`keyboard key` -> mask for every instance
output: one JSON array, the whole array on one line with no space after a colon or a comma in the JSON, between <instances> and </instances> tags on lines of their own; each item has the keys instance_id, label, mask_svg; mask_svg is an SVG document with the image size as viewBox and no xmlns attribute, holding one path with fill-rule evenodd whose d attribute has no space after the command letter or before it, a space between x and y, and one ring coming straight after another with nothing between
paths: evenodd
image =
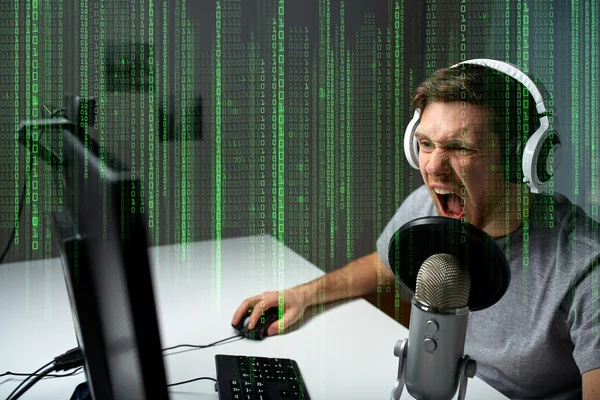
<instances>
[{"instance_id":1,"label":"keyboard key","mask_svg":"<svg viewBox=\"0 0 600 400\"><path fill-rule=\"evenodd\" d=\"M241 393L242 390L239 384L234 384L235 381L232 381L231 388L232 393Z\"/></svg>"},{"instance_id":2,"label":"keyboard key","mask_svg":"<svg viewBox=\"0 0 600 400\"><path fill-rule=\"evenodd\" d=\"M250 365L250 361L247 357L239 356L238 359L238 365L243 365L247 366Z\"/></svg>"},{"instance_id":3,"label":"keyboard key","mask_svg":"<svg viewBox=\"0 0 600 400\"><path fill-rule=\"evenodd\" d=\"M292 363L290 359L280 359L284 366L288 366L293 364Z\"/></svg>"},{"instance_id":4,"label":"keyboard key","mask_svg":"<svg viewBox=\"0 0 600 400\"><path fill-rule=\"evenodd\" d=\"M280 389L279 391L279 395L283 398L291 398L291 394L289 390L285 389Z\"/></svg>"},{"instance_id":5,"label":"keyboard key","mask_svg":"<svg viewBox=\"0 0 600 400\"><path fill-rule=\"evenodd\" d=\"M259 395L265 395L267 394L267 390L266 385L264 382L256 382L256 394Z\"/></svg>"},{"instance_id":6,"label":"keyboard key","mask_svg":"<svg viewBox=\"0 0 600 400\"><path fill-rule=\"evenodd\" d=\"M302 391L301 393L300 385L296 383L292 383L291 385L290 383L290 391L293 399L303 399L304 397Z\"/></svg>"}]
</instances>

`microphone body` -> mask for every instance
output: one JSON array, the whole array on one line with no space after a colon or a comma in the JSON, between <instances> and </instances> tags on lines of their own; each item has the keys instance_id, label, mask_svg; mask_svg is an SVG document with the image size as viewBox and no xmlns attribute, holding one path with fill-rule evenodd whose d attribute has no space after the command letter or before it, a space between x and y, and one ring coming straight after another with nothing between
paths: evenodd
<instances>
[{"instance_id":1,"label":"microphone body","mask_svg":"<svg viewBox=\"0 0 600 400\"><path fill-rule=\"evenodd\" d=\"M459 399L464 399L467 378L475 376L476 362L470 359L468 355L463 356L469 312L468 301L470 289L470 278L468 272L456 257L450 254L441 253L432 255L424 261L418 273L415 294L412 300L409 337L395 346L394 354L399 357L398 379L391 394L391 400L399 400L404 384L410 395L419 400L451 400L460 384Z\"/></svg>"},{"instance_id":2,"label":"microphone body","mask_svg":"<svg viewBox=\"0 0 600 400\"><path fill-rule=\"evenodd\" d=\"M440 400L452 399L457 389L459 383L468 321L469 308L465 307L448 310L442 310L426 305L413 297L412 303L409 334L407 346L405 374L405 383L408 391L415 399Z\"/></svg>"}]
</instances>

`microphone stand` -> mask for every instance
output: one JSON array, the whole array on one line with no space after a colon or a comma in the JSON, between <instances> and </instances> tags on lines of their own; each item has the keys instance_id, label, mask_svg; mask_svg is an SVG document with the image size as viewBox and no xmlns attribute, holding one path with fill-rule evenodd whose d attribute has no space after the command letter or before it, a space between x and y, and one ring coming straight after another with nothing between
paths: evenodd
<instances>
[{"instance_id":1,"label":"microphone stand","mask_svg":"<svg viewBox=\"0 0 600 400\"><path fill-rule=\"evenodd\" d=\"M402 340L398 340L394 348L394 355L399 358L398 372L397 379L390 396L390 400L399 400L403 391L405 383L405 366L408 347L408 339L404 339ZM459 377L459 387L458 400L465 400L466 392L468 378L474 378L477 368L476 361L471 359L468 355L465 355L460 362Z\"/></svg>"},{"instance_id":2,"label":"microphone stand","mask_svg":"<svg viewBox=\"0 0 600 400\"><path fill-rule=\"evenodd\" d=\"M393 388L391 393L390 400L399 400L401 396L405 383L404 370L407 353L407 349L408 339L398 340L394 348L394 355L399 358L399 362L396 383Z\"/></svg>"}]
</instances>

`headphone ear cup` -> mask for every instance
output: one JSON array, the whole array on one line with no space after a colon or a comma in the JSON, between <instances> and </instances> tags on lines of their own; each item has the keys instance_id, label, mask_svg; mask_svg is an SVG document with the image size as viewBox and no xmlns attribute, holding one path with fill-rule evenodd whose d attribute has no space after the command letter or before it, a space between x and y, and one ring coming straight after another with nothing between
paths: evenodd
<instances>
[{"instance_id":1,"label":"headphone ear cup","mask_svg":"<svg viewBox=\"0 0 600 400\"><path fill-rule=\"evenodd\" d=\"M415 169L419 169L419 165L418 154L419 153L418 144L414 137L414 133L419 124L421 116L421 110L417 108L414 113L413 117L407 126L405 131L404 140L404 150L405 156L409 164Z\"/></svg>"},{"instance_id":2,"label":"headphone ear cup","mask_svg":"<svg viewBox=\"0 0 600 400\"><path fill-rule=\"evenodd\" d=\"M555 131L550 131L547 137L541 147L536 163L538 180L541 182L546 182L551 179L560 163L560 141L558 135Z\"/></svg>"}]
</instances>

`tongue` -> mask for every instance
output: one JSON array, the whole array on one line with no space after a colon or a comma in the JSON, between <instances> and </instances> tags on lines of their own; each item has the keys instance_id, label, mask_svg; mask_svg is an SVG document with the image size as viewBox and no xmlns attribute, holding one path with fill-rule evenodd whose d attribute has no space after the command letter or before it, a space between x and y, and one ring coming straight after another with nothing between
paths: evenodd
<instances>
[{"instance_id":1,"label":"tongue","mask_svg":"<svg viewBox=\"0 0 600 400\"><path fill-rule=\"evenodd\" d=\"M447 207L450 212L458 216L462 213L462 209L461 200L460 196L457 195L453 193L448 195L447 203Z\"/></svg>"}]
</instances>

